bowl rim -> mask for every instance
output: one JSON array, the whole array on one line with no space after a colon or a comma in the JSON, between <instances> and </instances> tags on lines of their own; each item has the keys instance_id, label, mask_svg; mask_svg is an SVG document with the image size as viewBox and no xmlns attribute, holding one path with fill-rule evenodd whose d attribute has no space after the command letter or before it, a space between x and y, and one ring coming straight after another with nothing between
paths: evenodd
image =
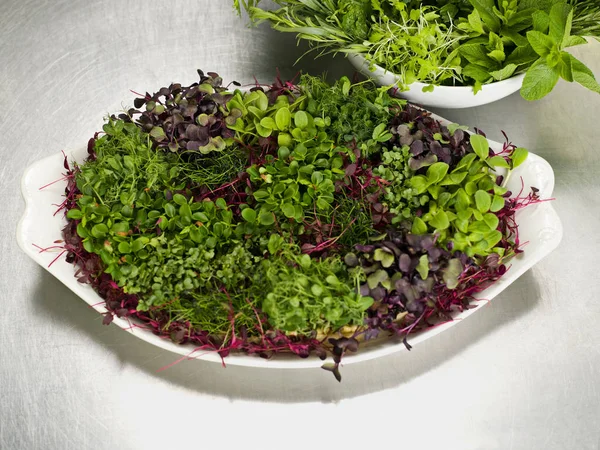
<instances>
[{"instance_id":1,"label":"bowl rim","mask_svg":"<svg viewBox=\"0 0 600 450\"><path fill-rule=\"evenodd\" d=\"M410 90L417 89L424 94L432 94L436 91L445 90L452 90L453 92L466 91L473 95L473 85L463 86L455 86L435 85L434 92L423 92L422 88L431 84L417 81L414 82L406 85ZM526 72L514 74L512 76L506 79L484 84L483 83L482 88L487 90L493 87L499 87L521 81L525 78ZM370 74L385 75L393 76L396 82L399 81L399 75L377 64L373 63L375 70L367 69ZM358 60L361 66L371 65L362 54L356 53L350 53L346 55L348 58ZM401 91L405 93L409 91Z\"/></svg>"}]
</instances>

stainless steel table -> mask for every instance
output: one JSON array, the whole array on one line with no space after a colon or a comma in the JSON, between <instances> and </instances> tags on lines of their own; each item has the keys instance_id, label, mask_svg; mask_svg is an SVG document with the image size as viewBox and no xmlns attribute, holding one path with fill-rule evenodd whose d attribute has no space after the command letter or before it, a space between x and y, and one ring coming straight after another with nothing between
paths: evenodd
<instances>
[{"instance_id":1,"label":"stainless steel table","mask_svg":"<svg viewBox=\"0 0 600 450\"><path fill-rule=\"evenodd\" d=\"M156 371L176 358L112 326L103 326L97 314L19 250L13 235L23 207L18 184L24 167L44 156L81 145L101 126L103 116L133 102L129 90L148 91L173 81L194 82L196 67L219 72L226 80L271 81L277 68L288 78L301 68L315 74L327 71L331 79L353 71L343 58L304 59L297 67L293 64L304 50L296 47L294 37L274 33L266 25L253 30L235 16L229 1L3 0L0 4L0 153L1 157L0 400L0 449L94 449L243 448L362 448L366 447L472 449L600 449L600 181L600 96L562 81L549 97L531 104L516 96L475 109L435 111L452 120L487 131L490 137L499 140L504 129L512 140L549 160L556 172L555 206L564 223L565 236L559 248L473 317L408 352L344 368L342 385L323 370L270 370L234 367L199 361L184 362L162 372ZM572 50L600 77L600 43Z\"/></svg>"}]
</instances>

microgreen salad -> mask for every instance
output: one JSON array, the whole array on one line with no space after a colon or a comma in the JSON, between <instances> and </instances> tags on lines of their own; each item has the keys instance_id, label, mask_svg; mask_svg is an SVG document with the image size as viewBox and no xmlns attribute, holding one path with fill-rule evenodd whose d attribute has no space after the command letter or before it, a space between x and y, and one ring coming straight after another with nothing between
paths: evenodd
<instances>
[{"instance_id":1,"label":"microgreen salad","mask_svg":"<svg viewBox=\"0 0 600 450\"><path fill-rule=\"evenodd\" d=\"M506 142L502 150L494 154L482 132L471 134L458 124L442 125L427 112L411 105L368 82L353 84L345 77L330 85L320 78L303 75L297 83L277 80L271 85L254 85L249 89L226 89L217 73L198 71L200 80L187 87L176 83L135 99L133 108L108 118L102 131L88 141L88 158L82 163L64 161L67 172L65 211L68 220L63 232L68 262L75 264L77 280L90 284L105 301L107 325L116 316L136 319L157 334L225 357L235 351L267 357L280 353L334 359L322 366L340 379L339 365L344 353L357 351L361 341L397 336L410 348L407 335L450 319L453 312L468 309L473 296L504 275L508 259L521 252L514 212L538 200L537 189L515 195L503 187L513 169L527 159L527 151Z\"/></svg>"},{"instance_id":2,"label":"microgreen salad","mask_svg":"<svg viewBox=\"0 0 600 450\"><path fill-rule=\"evenodd\" d=\"M596 0L433 0L425 1L403 0L274 0L278 6L275 10L260 7L261 0L233 0L237 11L246 10L254 23L268 21L277 31L297 33L298 39L306 40L320 53L337 52L362 55L374 68L376 64L397 75L400 79L399 88L405 91L412 82L425 83L424 91L432 91L436 85L459 86L472 86L475 94L486 84L507 79L519 73L526 73L521 90L522 97L528 100L536 100L548 95L561 77L568 82L574 81L595 92L600 93L600 86L591 70L565 50L573 46L586 44L585 36L600 38L600 3Z\"/></svg>"}]
</instances>

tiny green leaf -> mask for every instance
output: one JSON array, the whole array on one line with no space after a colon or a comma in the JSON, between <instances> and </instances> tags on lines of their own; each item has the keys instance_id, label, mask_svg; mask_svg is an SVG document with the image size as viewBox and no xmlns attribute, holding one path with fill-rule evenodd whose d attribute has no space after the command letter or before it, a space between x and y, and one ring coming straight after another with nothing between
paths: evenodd
<instances>
[{"instance_id":1,"label":"tiny green leaf","mask_svg":"<svg viewBox=\"0 0 600 450\"><path fill-rule=\"evenodd\" d=\"M444 230L448 228L450 224L448 216L445 211L441 210L435 214L429 222L429 226L430 225L439 231Z\"/></svg>"},{"instance_id":2,"label":"tiny green leaf","mask_svg":"<svg viewBox=\"0 0 600 450\"><path fill-rule=\"evenodd\" d=\"M244 220L250 223L254 223L256 220L257 216L256 211L255 211L251 208L246 208L241 211L241 214Z\"/></svg>"},{"instance_id":3,"label":"tiny green leaf","mask_svg":"<svg viewBox=\"0 0 600 450\"><path fill-rule=\"evenodd\" d=\"M288 107L283 107L278 109L275 115L275 121L278 129L282 131L287 130L291 123L291 115L290 111Z\"/></svg>"},{"instance_id":4,"label":"tiny green leaf","mask_svg":"<svg viewBox=\"0 0 600 450\"><path fill-rule=\"evenodd\" d=\"M510 166L504 158L500 156L495 156L488 159L487 162L491 167L493 167L510 168Z\"/></svg>"},{"instance_id":5,"label":"tiny green leaf","mask_svg":"<svg viewBox=\"0 0 600 450\"><path fill-rule=\"evenodd\" d=\"M490 194L482 190L478 190L475 194L475 200L477 209L482 213L485 213L490 210L491 202L492 200Z\"/></svg>"},{"instance_id":6,"label":"tiny green leaf","mask_svg":"<svg viewBox=\"0 0 600 450\"><path fill-rule=\"evenodd\" d=\"M294 122L296 127L301 129L305 129L308 125L309 121L307 113L301 110L298 110L294 115Z\"/></svg>"},{"instance_id":7,"label":"tiny green leaf","mask_svg":"<svg viewBox=\"0 0 600 450\"><path fill-rule=\"evenodd\" d=\"M285 216L289 218L293 218L295 214L295 212L294 205L293 205L289 203L284 203L281 207L281 209Z\"/></svg>"},{"instance_id":8,"label":"tiny green leaf","mask_svg":"<svg viewBox=\"0 0 600 450\"><path fill-rule=\"evenodd\" d=\"M412 234L426 234L427 232L427 226L425 222L419 217L415 217L413 220L411 231Z\"/></svg>"},{"instance_id":9,"label":"tiny green leaf","mask_svg":"<svg viewBox=\"0 0 600 450\"><path fill-rule=\"evenodd\" d=\"M455 289L458 285L458 280L463 270L462 264L459 259L454 258L448 261L448 265L443 271L443 279L445 284L448 289Z\"/></svg>"},{"instance_id":10,"label":"tiny green leaf","mask_svg":"<svg viewBox=\"0 0 600 450\"><path fill-rule=\"evenodd\" d=\"M67 218L75 220L81 219L83 216L82 211L78 209L70 209L67 214Z\"/></svg>"},{"instance_id":11,"label":"tiny green leaf","mask_svg":"<svg viewBox=\"0 0 600 450\"><path fill-rule=\"evenodd\" d=\"M489 143L485 137L478 134L470 134L470 143L473 148L474 152L478 155L480 159L485 160L489 155Z\"/></svg>"},{"instance_id":12,"label":"tiny green leaf","mask_svg":"<svg viewBox=\"0 0 600 450\"><path fill-rule=\"evenodd\" d=\"M416 268L416 269L420 276L422 280L426 280L428 276L429 272L429 260L427 254L423 255L419 258L419 262Z\"/></svg>"},{"instance_id":13,"label":"tiny green leaf","mask_svg":"<svg viewBox=\"0 0 600 450\"><path fill-rule=\"evenodd\" d=\"M486 213L484 216L484 220L485 222L491 230L496 230L496 227L497 229L499 223L499 219L495 214L491 213Z\"/></svg>"},{"instance_id":14,"label":"tiny green leaf","mask_svg":"<svg viewBox=\"0 0 600 450\"><path fill-rule=\"evenodd\" d=\"M520 165L527 159L528 153L527 149L519 147L520 148L517 148L512 152L510 157L512 161L512 165L513 169L519 166Z\"/></svg>"},{"instance_id":15,"label":"tiny green leaf","mask_svg":"<svg viewBox=\"0 0 600 450\"><path fill-rule=\"evenodd\" d=\"M394 254L388 252L380 248L379 248L375 250L374 255L373 257L375 261L379 261L384 268L388 268L392 266L395 260Z\"/></svg>"}]
</instances>

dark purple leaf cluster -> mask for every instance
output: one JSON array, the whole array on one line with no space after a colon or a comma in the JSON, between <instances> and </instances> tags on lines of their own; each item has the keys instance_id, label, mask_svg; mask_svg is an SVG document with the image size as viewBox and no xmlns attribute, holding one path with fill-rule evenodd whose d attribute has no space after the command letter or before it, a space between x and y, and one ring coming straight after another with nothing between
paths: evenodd
<instances>
[{"instance_id":1,"label":"dark purple leaf cluster","mask_svg":"<svg viewBox=\"0 0 600 450\"><path fill-rule=\"evenodd\" d=\"M409 164L410 169L416 170L434 163L438 161L446 163L453 167L468 153L473 151L469 143L469 134L460 129L455 130L451 133L447 126L441 125L439 121L432 117L430 113L409 104L392 120L390 130L394 136L391 143L400 147L408 145L412 154Z\"/></svg>"},{"instance_id":2,"label":"dark purple leaf cluster","mask_svg":"<svg viewBox=\"0 0 600 450\"><path fill-rule=\"evenodd\" d=\"M360 266L366 275L366 281L361 287L361 295L372 296L375 301L372 307L368 310L366 339L376 337L381 329L400 334L408 334L418 321L431 315L437 306L437 290L457 287L459 278L465 269L475 264L466 254L436 247L436 235L415 235L394 230L389 230L382 240L366 245L355 245L356 253L348 253L345 257L346 264L350 267Z\"/></svg>"},{"instance_id":3,"label":"dark purple leaf cluster","mask_svg":"<svg viewBox=\"0 0 600 450\"><path fill-rule=\"evenodd\" d=\"M226 102L231 98L231 94L224 94L226 88L221 86L223 79L213 72L205 73L198 69L200 81L185 87L178 83L162 88L152 95L148 93L134 101L135 108L130 108L126 114L121 114L118 118L127 121L133 121L149 134L157 148L174 152L201 154L222 150L225 145L224 139L234 137L234 132L227 127L227 121L235 121L238 117L230 117L225 109Z\"/></svg>"}]
</instances>

